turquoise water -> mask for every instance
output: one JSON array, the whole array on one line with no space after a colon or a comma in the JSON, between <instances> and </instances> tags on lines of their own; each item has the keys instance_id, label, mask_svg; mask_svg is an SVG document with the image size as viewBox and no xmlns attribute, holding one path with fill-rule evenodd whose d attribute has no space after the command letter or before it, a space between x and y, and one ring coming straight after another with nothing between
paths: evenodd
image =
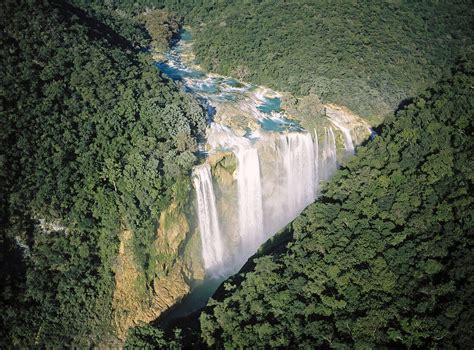
<instances>
[{"instance_id":1,"label":"turquoise water","mask_svg":"<svg viewBox=\"0 0 474 350\"><path fill-rule=\"evenodd\" d=\"M215 94L219 91L216 84L202 84L198 85L194 85L192 88L193 90L197 92L201 92L209 94Z\"/></svg>"},{"instance_id":2,"label":"turquoise water","mask_svg":"<svg viewBox=\"0 0 474 350\"><path fill-rule=\"evenodd\" d=\"M206 107L208 112L208 123L212 122L216 111L215 107L212 106L213 101L221 103L237 103L241 100L244 100L258 87L252 84L244 83L234 78L207 74L208 73L187 67L182 60L182 54L190 47L185 43L192 40L192 34L188 31L182 31L180 39L166 55L166 61L156 63L157 67L167 76L171 79L183 82L185 91L195 94L204 107ZM303 128L296 122L286 118L284 113L281 108L282 100L278 97L271 97L263 96L262 102L258 102L261 97L249 103L261 103L255 106L262 115L256 116L257 121L263 130L269 132L282 132L303 131ZM246 136L250 139L250 132L246 132Z\"/></svg>"},{"instance_id":3,"label":"turquoise water","mask_svg":"<svg viewBox=\"0 0 474 350\"><path fill-rule=\"evenodd\" d=\"M245 100L258 86L251 84L244 83L234 78L207 74L208 73L187 67L182 60L182 55L189 47L186 42L192 41L192 34L187 31L182 31L180 39L166 55L166 61L157 63L158 68L167 76L171 79L183 82L185 91L195 94L199 100L208 111L208 123L212 122L217 109L212 106L213 101L221 103L237 103L241 100ZM273 132L301 131L303 130L298 123L286 118L281 108L281 99L278 97L271 97L263 96L262 102L259 102L260 97L250 103L260 104L255 106L262 115L255 115L260 126L264 131ZM250 139L250 132L246 132L246 136Z\"/></svg>"},{"instance_id":4,"label":"turquoise water","mask_svg":"<svg viewBox=\"0 0 474 350\"><path fill-rule=\"evenodd\" d=\"M166 61L155 63L161 72L171 79L182 82L181 86L185 91L194 95L202 106L207 109L208 123L212 122L216 112L216 106L242 103L244 113L252 114L262 130L269 132L281 132L302 131L303 129L295 122L286 118L284 113L281 109L281 98L262 96L268 90L254 85L241 82L236 79L207 73L186 66L182 59L183 55L189 48L186 42L192 40L191 32L183 31L180 39L166 55ZM193 286L191 293L167 312L159 321L166 323L173 319L185 316L206 305L208 298L212 295L224 278L207 279L197 285ZM244 136L253 144L258 139L259 133L247 126ZM209 154L203 148L194 154L199 157L205 157ZM231 146L220 146L219 151L232 151ZM269 96L276 95L270 91Z\"/></svg>"},{"instance_id":5,"label":"turquoise water","mask_svg":"<svg viewBox=\"0 0 474 350\"><path fill-rule=\"evenodd\" d=\"M281 111L281 99L277 97L275 98L265 98L265 102L261 105L257 107L260 111L266 113L277 112Z\"/></svg>"},{"instance_id":6,"label":"turquoise water","mask_svg":"<svg viewBox=\"0 0 474 350\"><path fill-rule=\"evenodd\" d=\"M201 78L206 76L206 74L202 72L189 70L178 67L171 66L164 62L160 62L156 63L156 65L160 70L170 78L173 80L181 81L184 78Z\"/></svg>"},{"instance_id":7,"label":"turquoise water","mask_svg":"<svg viewBox=\"0 0 474 350\"><path fill-rule=\"evenodd\" d=\"M245 87L244 86L244 85L238 81L234 79L230 78L223 81L226 84L232 87L239 88Z\"/></svg>"},{"instance_id":8,"label":"turquoise water","mask_svg":"<svg viewBox=\"0 0 474 350\"><path fill-rule=\"evenodd\" d=\"M186 30L182 30L184 31L181 31L180 36L180 40L187 41L188 41L192 40L192 33Z\"/></svg>"},{"instance_id":9,"label":"turquoise water","mask_svg":"<svg viewBox=\"0 0 474 350\"><path fill-rule=\"evenodd\" d=\"M262 129L266 131L273 132L301 132L305 130L298 124L295 121L284 118L277 118L279 119L271 118L265 118L258 121Z\"/></svg>"}]
</instances>

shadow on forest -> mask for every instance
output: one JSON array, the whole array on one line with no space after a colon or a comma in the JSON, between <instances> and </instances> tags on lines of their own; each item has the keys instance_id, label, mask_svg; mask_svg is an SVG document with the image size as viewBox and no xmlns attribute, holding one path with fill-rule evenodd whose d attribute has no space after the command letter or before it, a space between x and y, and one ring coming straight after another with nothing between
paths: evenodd
<instances>
[{"instance_id":1,"label":"shadow on forest","mask_svg":"<svg viewBox=\"0 0 474 350\"><path fill-rule=\"evenodd\" d=\"M387 117L389 117L395 115L406 108L410 105L414 103L414 99L413 97L409 97L400 101L398 105L394 111L386 115L383 122L378 125L371 128L372 132L372 134L358 146L360 147L365 146L377 136L381 136L384 132L386 127L387 126L385 121Z\"/></svg>"},{"instance_id":2,"label":"shadow on forest","mask_svg":"<svg viewBox=\"0 0 474 350\"><path fill-rule=\"evenodd\" d=\"M95 18L90 16L87 12L64 1L54 1L55 5L59 9L61 14L66 21L74 22L74 18L78 18L80 23L88 27L88 36L92 39L96 40L105 37L108 43L112 46L118 46L124 49L133 51L134 47L127 39L120 35L110 27L102 22L99 21Z\"/></svg>"},{"instance_id":3,"label":"shadow on forest","mask_svg":"<svg viewBox=\"0 0 474 350\"><path fill-rule=\"evenodd\" d=\"M218 285L211 297L211 298L221 302L226 297L227 293L224 283L239 284L243 281L242 273L251 271L256 266L255 259L267 255L277 255L281 254L287 249L287 245L293 238L293 232L291 228L292 222L265 242L255 254L249 258L239 272L229 277L220 283ZM151 323L162 328L166 333L177 327L183 330L184 333L190 336L195 336L192 330L199 330L199 315L207 308L207 304L184 316L170 317L183 302L186 303L187 296L182 301L168 310ZM365 146L377 136L381 136L384 132L387 124L384 122L372 128L373 133L366 140L362 142L360 146ZM401 101L391 115L395 115L414 102L414 98L410 97ZM324 196L324 189L320 196L317 200L324 202L330 201L330 198ZM206 281L202 285L196 288L205 288Z\"/></svg>"}]
</instances>

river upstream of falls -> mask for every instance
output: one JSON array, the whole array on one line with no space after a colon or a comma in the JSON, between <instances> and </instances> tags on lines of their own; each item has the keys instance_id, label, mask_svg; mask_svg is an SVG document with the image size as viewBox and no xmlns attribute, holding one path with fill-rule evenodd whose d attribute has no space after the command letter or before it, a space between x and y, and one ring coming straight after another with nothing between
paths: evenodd
<instances>
[{"instance_id":1,"label":"river upstream of falls","mask_svg":"<svg viewBox=\"0 0 474 350\"><path fill-rule=\"evenodd\" d=\"M157 64L161 71L172 79L180 82L185 90L195 95L208 110L208 125L205 145L201 145L206 155L204 162L194 168L192 181L195 189L198 224L202 245L202 259L207 276L211 279L222 279L238 271L250 256L256 252L260 245L299 215L304 208L315 200L320 186L336 169L340 160L354 152L354 147L369 135L368 125L361 119L350 117L340 111L328 109L325 123L318 129L307 131L295 120L290 118L280 106L282 97L280 93L267 88L246 83L233 78L207 73L194 64L190 32L184 31L180 39L166 55L166 60Z\"/></svg>"}]
</instances>

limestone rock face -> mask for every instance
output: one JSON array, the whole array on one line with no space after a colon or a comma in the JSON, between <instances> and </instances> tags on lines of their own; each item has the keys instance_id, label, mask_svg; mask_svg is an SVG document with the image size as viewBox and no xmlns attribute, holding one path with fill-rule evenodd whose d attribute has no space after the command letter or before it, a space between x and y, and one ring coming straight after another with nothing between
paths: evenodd
<instances>
[{"instance_id":1,"label":"limestone rock face","mask_svg":"<svg viewBox=\"0 0 474 350\"><path fill-rule=\"evenodd\" d=\"M147 288L145 273L136 264L133 248L133 232L127 229L122 232L118 255L114 268L116 286L114 291L112 304L113 312L113 325L120 340L125 340L129 328L142 322L147 323L157 318L165 311L178 302L190 292L192 282L204 279L204 273L201 255L199 237L191 228L185 214L172 203L169 208L161 213L154 246L156 254L155 258L156 272Z\"/></svg>"},{"instance_id":2,"label":"limestone rock face","mask_svg":"<svg viewBox=\"0 0 474 350\"><path fill-rule=\"evenodd\" d=\"M219 186L224 188L232 185L235 180L234 173L237 167L237 161L235 155L231 152L216 152L209 155L208 160L212 170L211 170L214 177L217 181Z\"/></svg>"},{"instance_id":3,"label":"limestone rock face","mask_svg":"<svg viewBox=\"0 0 474 350\"><path fill-rule=\"evenodd\" d=\"M371 132L370 130L371 126L366 120L359 116L354 113L347 108L340 106L332 104L326 104L325 107L326 114L329 120L340 128L350 129L354 145L358 145L367 139Z\"/></svg>"},{"instance_id":4,"label":"limestone rock face","mask_svg":"<svg viewBox=\"0 0 474 350\"><path fill-rule=\"evenodd\" d=\"M185 215L182 211L177 208L175 203L172 203L169 208L162 212L160 216L159 225L157 232L157 238L155 241L155 245L158 252L164 254L175 255L178 251L179 246L183 241L189 231L189 224Z\"/></svg>"},{"instance_id":5,"label":"limestone rock face","mask_svg":"<svg viewBox=\"0 0 474 350\"><path fill-rule=\"evenodd\" d=\"M240 136L244 136L248 129L255 130L259 128L258 122L256 121L253 113L257 113L250 107L254 107L251 104L244 100L245 101L234 104L224 103L215 103L217 112L215 117L215 121L219 123L227 126L231 128L236 134Z\"/></svg>"},{"instance_id":6,"label":"limestone rock face","mask_svg":"<svg viewBox=\"0 0 474 350\"><path fill-rule=\"evenodd\" d=\"M230 251L234 251L239 244L239 234L238 230L239 226L238 219L236 169L237 171L237 159L234 153L230 152L214 152L209 155L208 159L215 184L214 188L216 192L217 206L221 228L226 233L230 239L226 248Z\"/></svg>"}]
</instances>

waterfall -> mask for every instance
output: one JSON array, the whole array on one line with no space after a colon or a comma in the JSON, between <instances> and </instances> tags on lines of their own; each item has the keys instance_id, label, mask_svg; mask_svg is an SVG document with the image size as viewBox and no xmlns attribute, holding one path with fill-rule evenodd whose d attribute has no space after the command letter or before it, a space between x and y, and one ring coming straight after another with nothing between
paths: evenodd
<instances>
[{"instance_id":1,"label":"waterfall","mask_svg":"<svg viewBox=\"0 0 474 350\"><path fill-rule=\"evenodd\" d=\"M320 176L323 181L326 181L330 176L337 168L336 147L335 136L333 131L330 127L325 129L325 135L321 157L320 162Z\"/></svg>"},{"instance_id":2,"label":"waterfall","mask_svg":"<svg viewBox=\"0 0 474 350\"><path fill-rule=\"evenodd\" d=\"M315 200L320 180L326 181L337 168L335 133L331 127L324 128L323 144L319 144L319 139L315 129L314 136L306 132L281 133L264 136L254 142L245 137L236 136L230 129L213 124L209 139L215 147L223 147L232 151L237 159L236 184L236 224L239 228L233 234L219 230L223 227L228 227L226 222L219 226L215 195L209 166L207 163L195 168L193 177L197 195L199 223L203 248L203 254L206 270L219 271L238 269L248 257L255 253L262 243L298 216L305 207ZM224 247L230 248L224 257Z\"/></svg>"},{"instance_id":3,"label":"waterfall","mask_svg":"<svg viewBox=\"0 0 474 350\"><path fill-rule=\"evenodd\" d=\"M316 189L316 180L315 152L312 138L309 133L285 133L261 142L266 146L258 148L261 153L260 159L263 171L262 176L263 184L264 237L268 238L294 219L303 209L315 199Z\"/></svg>"},{"instance_id":4,"label":"waterfall","mask_svg":"<svg viewBox=\"0 0 474 350\"><path fill-rule=\"evenodd\" d=\"M241 252L245 255L245 259L256 251L265 238L263 234L262 188L261 184L259 159L257 149L251 146L240 146L236 153L238 161L237 179L238 197L239 225L239 230L241 242Z\"/></svg>"},{"instance_id":5,"label":"waterfall","mask_svg":"<svg viewBox=\"0 0 474 350\"><path fill-rule=\"evenodd\" d=\"M331 119L332 123L342 132L344 140L344 144L346 152L347 153L351 155L354 154L354 147L352 137L349 129L344 126L333 119Z\"/></svg>"},{"instance_id":6,"label":"waterfall","mask_svg":"<svg viewBox=\"0 0 474 350\"><path fill-rule=\"evenodd\" d=\"M315 194L317 194L319 189L319 185L320 179L319 173L320 169L319 164L319 141L316 128L315 130L314 128L314 154L315 176L314 180L315 186Z\"/></svg>"},{"instance_id":7,"label":"waterfall","mask_svg":"<svg viewBox=\"0 0 474 350\"><path fill-rule=\"evenodd\" d=\"M224 257L223 238L219 227L215 196L213 187L211 174L209 165L206 162L205 164L195 167L193 173L193 181L197 197L199 226L201 238L204 263L206 270L215 270L223 267Z\"/></svg>"},{"instance_id":8,"label":"waterfall","mask_svg":"<svg viewBox=\"0 0 474 350\"><path fill-rule=\"evenodd\" d=\"M185 71L184 85L202 99L211 116L206 134L207 141L205 149L210 153L207 162L217 162L221 153L225 154L233 165L222 165L226 177L216 179L214 190L209 164L196 167L193 180L197 195L199 224L203 249L203 257L206 270L212 273L217 270L220 274L235 272L269 238L297 217L317 196L320 183L328 180L337 168L336 135L343 140L346 155L354 154L354 141L358 143L358 130L366 125L355 117L339 109L328 108L327 127L315 129L314 134L306 131L278 108L268 108L269 99L282 98L279 94L268 89L241 82L237 84L227 77L204 75L189 76L189 71Z\"/></svg>"},{"instance_id":9,"label":"waterfall","mask_svg":"<svg viewBox=\"0 0 474 350\"><path fill-rule=\"evenodd\" d=\"M289 210L290 216L296 216L303 209L314 200L315 189L314 178L314 147L312 137L307 133L293 133L285 135L288 146L286 148L287 154L284 156L287 176L287 196L286 200L290 203L291 208Z\"/></svg>"},{"instance_id":10,"label":"waterfall","mask_svg":"<svg viewBox=\"0 0 474 350\"><path fill-rule=\"evenodd\" d=\"M237 272L264 242L297 217L317 197L320 183L327 181L337 168L336 137L343 139L346 155L354 154L354 143L359 144L365 138L364 133L370 127L367 123L344 108L330 105L325 106L325 116L314 120L318 125L325 124L312 133L305 131L301 124L286 113L282 103L283 94L267 88L239 81L233 78L202 72L196 65L186 66L192 60L191 42L184 38L166 54L167 62L157 63L161 70L171 78L179 81L182 88L196 97L208 111L208 127L206 131L206 143L199 145L199 156L206 156L205 163L194 168L192 179L196 194L197 219L202 245L202 259L208 280L218 281ZM192 270L196 264L192 253L190 264L185 268ZM195 239L182 242L185 248Z\"/></svg>"}]
</instances>

